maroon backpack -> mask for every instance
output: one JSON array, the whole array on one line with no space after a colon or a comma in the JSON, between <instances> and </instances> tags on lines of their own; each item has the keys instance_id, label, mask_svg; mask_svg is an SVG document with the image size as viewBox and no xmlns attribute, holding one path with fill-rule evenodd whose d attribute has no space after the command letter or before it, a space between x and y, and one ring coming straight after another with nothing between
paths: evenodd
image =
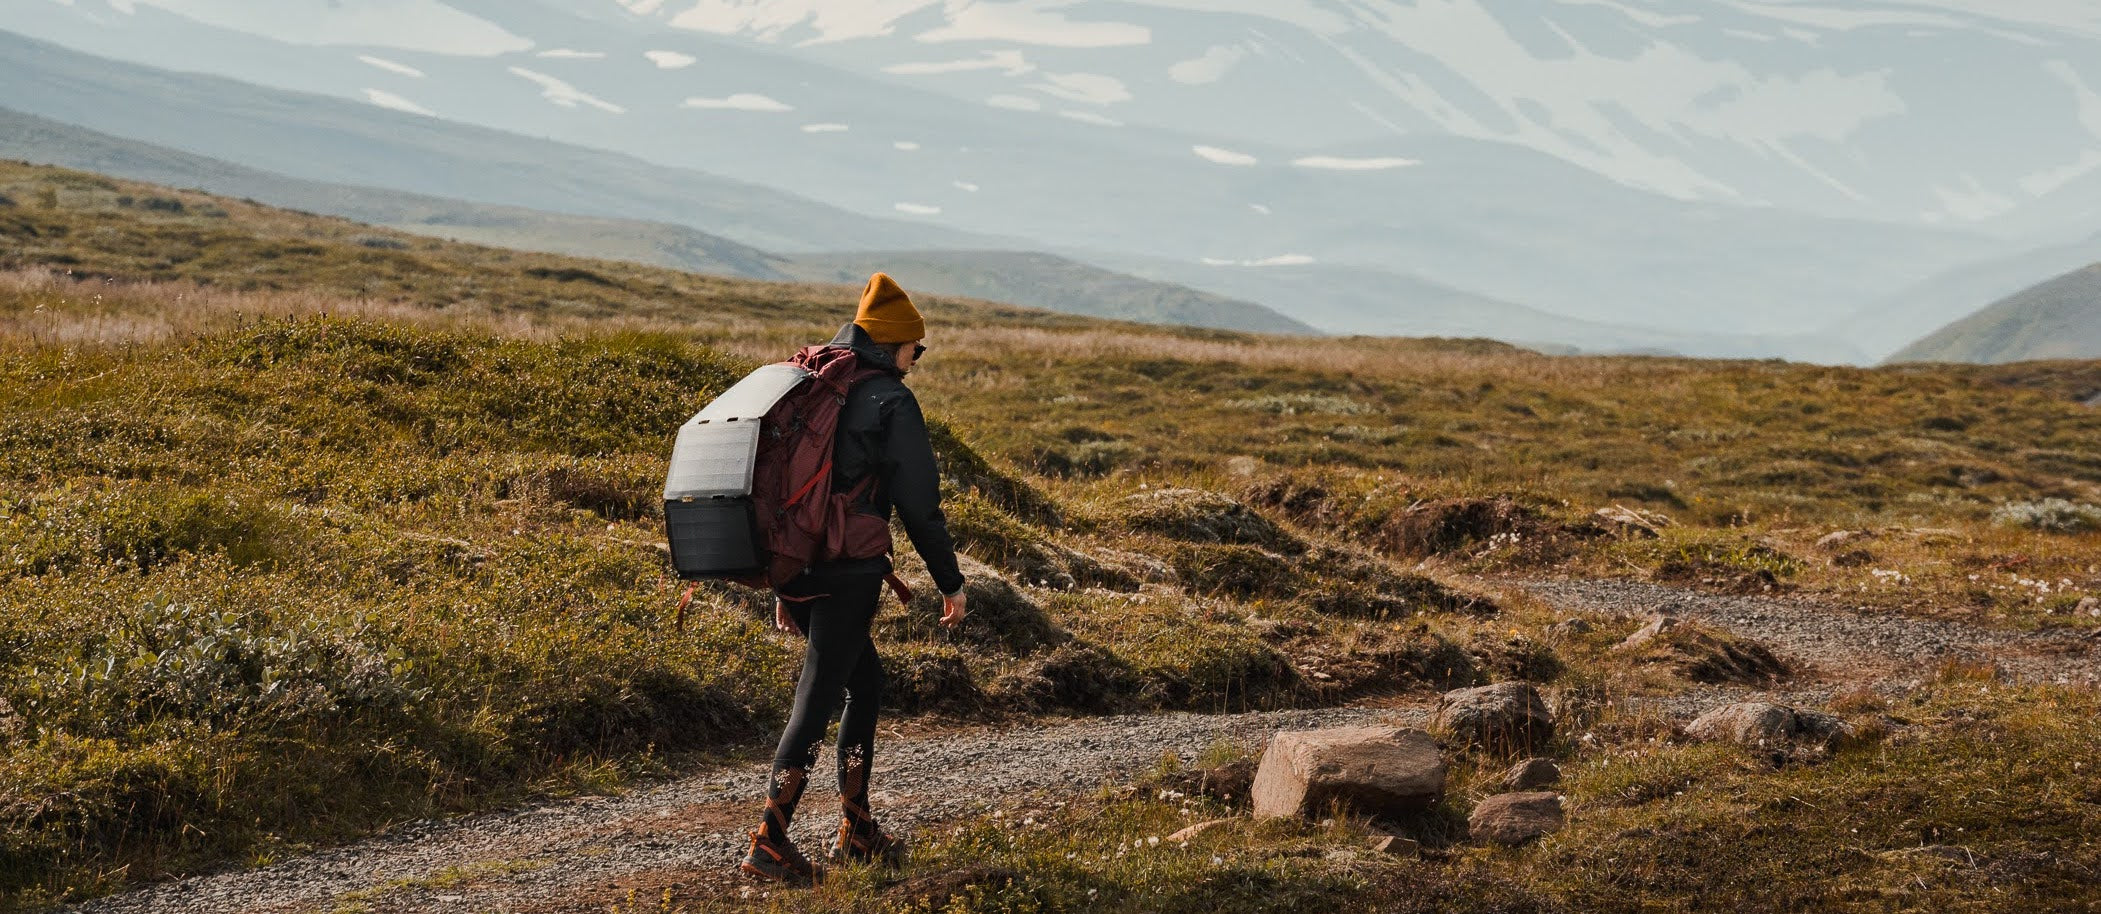
<instances>
[{"instance_id":1,"label":"maroon backpack","mask_svg":"<svg viewBox=\"0 0 2101 914\"><path fill-rule=\"evenodd\" d=\"M803 348L787 361L758 370L779 375L784 367L801 376L760 418L747 497L717 498L696 508L690 499L674 500L667 488L667 518L675 563L682 577L722 579L775 592L814 565L835 560L877 558L892 551L888 519L852 510L876 480L872 474L848 491L833 491L833 458L838 419L851 390L861 382L891 373L891 369L863 365L855 353L843 347L813 346ZM689 569L681 543L701 542L710 559L720 554L723 541L746 541L734 568ZM902 602L910 602L910 591L894 573L887 580ZM697 584L688 587L677 610L680 627ZM702 517L681 527L681 517Z\"/></svg>"}]
</instances>

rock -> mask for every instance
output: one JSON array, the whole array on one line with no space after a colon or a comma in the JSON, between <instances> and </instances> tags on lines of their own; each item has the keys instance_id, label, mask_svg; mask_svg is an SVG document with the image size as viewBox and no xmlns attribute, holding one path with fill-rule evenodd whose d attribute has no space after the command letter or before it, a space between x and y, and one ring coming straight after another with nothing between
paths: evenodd
<instances>
[{"instance_id":1,"label":"rock","mask_svg":"<svg viewBox=\"0 0 2101 914\"><path fill-rule=\"evenodd\" d=\"M1696 740L1710 742L1727 742L1754 748L1773 748L1787 742L1794 732L1795 716L1791 709L1763 702L1743 702L1711 710L1693 721L1686 729L1687 735Z\"/></svg>"},{"instance_id":2,"label":"rock","mask_svg":"<svg viewBox=\"0 0 2101 914\"><path fill-rule=\"evenodd\" d=\"M1314 816L1324 813L1331 803L1341 802L1362 815L1400 817L1420 813L1441 799L1446 773L1445 759L1430 735L1420 730L1383 727L1278 732L1262 757L1251 791L1255 817Z\"/></svg>"},{"instance_id":3,"label":"rock","mask_svg":"<svg viewBox=\"0 0 2101 914\"><path fill-rule=\"evenodd\" d=\"M1419 855L1420 843L1412 839L1390 835L1372 835L1369 844L1372 850L1377 853L1393 856L1413 857Z\"/></svg>"},{"instance_id":4,"label":"rock","mask_svg":"<svg viewBox=\"0 0 2101 914\"><path fill-rule=\"evenodd\" d=\"M1799 710L1762 702L1743 702L1711 710L1693 721L1686 729L1687 736L1699 741L1732 743L1752 748L1788 754L1804 752L1819 753L1835 750L1852 732L1841 718L1817 711Z\"/></svg>"},{"instance_id":5,"label":"rock","mask_svg":"<svg viewBox=\"0 0 2101 914\"><path fill-rule=\"evenodd\" d=\"M1875 556L1866 549L1855 549L1840 553L1832 557L1831 564L1836 567L1847 568L1865 567L1875 563Z\"/></svg>"},{"instance_id":6,"label":"rock","mask_svg":"<svg viewBox=\"0 0 2101 914\"><path fill-rule=\"evenodd\" d=\"M1185 843L1208 831L1238 821L1239 817L1210 820L1193 824L1182 829L1168 836L1165 840L1172 843Z\"/></svg>"},{"instance_id":7,"label":"rock","mask_svg":"<svg viewBox=\"0 0 2101 914\"><path fill-rule=\"evenodd\" d=\"M1452 691L1443 696L1437 714L1437 725L1463 745L1479 746L1498 753L1525 751L1544 747L1552 741L1555 720L1534 685L1521 682L1505 682L1488 686Z\"/></svg>"},{"instance_id":8,"label":"rock","mask_svg":"<svg viewBox=\"0 0 2101 914\"><path fill-rule=\"evenodd\" d=\"M1535 757L1518 763L1508 770L1503 780L1505 791L1529 791L1558 784L1561 779L1561 772L1556 762L1549 758Z\"/></svg>"},{"instance_id":9,"label":"rock","mask_svg":"<svg viewBox=\"0 0 2101 914\"><path fill-rule=\"evenodd\" d=\"M1469 817L1469 832L1475 840L1508 845L1519 845L1559 831L1566 821L1561 795L1550 792L1524 792L1497 795L1482 801Z\"/></svg>"},{"instance_id":10,"label":"rock","mask_svg":"<svg viewBox=\"0 0 2101 914\"><path fill-rule=\"evenodd\" d=\"M2081 599L2074 609L2074 614L2084 616L2101 616L2101 597L2094 597L2090 596Z\"/></svg>"},{"instance_id":11,"label":"rock","mask_svg":"<svg viewBox=\"0 0 2101 914\"><path fill-rule=\"evenodd\" d=\"M1629 636L1613 648L1614 651L1628 651L1637 649L1676 630L1683 622L1677 618L1660 614L1651 617L1646 625Z\"/></svg>"},{"instance_id":12,"label":"rock","mask_svg":"<svg viewBox=\"0 0 2101 914\"><path fill-rule=\"evenodd\" d=\"M1593 630L1594 626L1585 619L1575 618L1556 623L1548 627L1545 632L1548 637L1555 640L1565 640L1571 637L1587 634Z\"/></svg>"}]
</instances>

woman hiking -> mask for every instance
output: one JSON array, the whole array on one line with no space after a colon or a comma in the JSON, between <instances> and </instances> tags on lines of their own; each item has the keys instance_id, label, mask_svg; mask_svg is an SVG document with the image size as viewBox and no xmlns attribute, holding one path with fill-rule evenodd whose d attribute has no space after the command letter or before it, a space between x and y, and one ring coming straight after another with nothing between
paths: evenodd
<instances>
[{"instance_id":1,"label":"woman hiking","mask_svg":"<svg viewBox=\"0 0 2101 914\"><path fill-rule=\"evenodd\" d=\"M777 748L762 821L740 870L758 878L801 883L813 881L820 873L794 846L787 833L833 713L839 711L838 784L843 817L827 856L832 863L902 862L903 842L880 829L869 807L869 781L884 672L870 633L891 564L888 553L873 558L822 562L782 587L776 606L776 627L807 638L791 716ZM938 470L923 413L903 379L924 353L925 321L906 293L887 275L876 272L863 290L856 317L828 345L852 350L862 365L887 370L853 388L840 412L833 452L833 490L848 493L865 484L865 496L852 509L889 520L893 508L943 596L942 625L957 626L967 613L961 574L941 507Z\"/></svg>"}]
</instances>

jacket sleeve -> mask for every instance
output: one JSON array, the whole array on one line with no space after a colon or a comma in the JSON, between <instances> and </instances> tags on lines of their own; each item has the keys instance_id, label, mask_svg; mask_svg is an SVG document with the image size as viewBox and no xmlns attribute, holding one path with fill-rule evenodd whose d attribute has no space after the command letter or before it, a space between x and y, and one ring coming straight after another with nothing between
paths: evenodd
<instances>
[{"instance_id":1,"label":"jacket sleeve","mask_svg":"<svg viewBox=\"0 0 2101 914\"><path fill-rule=\"evenodd\" d=\"M939 471L922 410L908 388L897 402L888 422L885 459L890 499L912 543L924 561L938 589L946 596L961 591L964 581L941 507Z\"/></svg>"}]
</instances>

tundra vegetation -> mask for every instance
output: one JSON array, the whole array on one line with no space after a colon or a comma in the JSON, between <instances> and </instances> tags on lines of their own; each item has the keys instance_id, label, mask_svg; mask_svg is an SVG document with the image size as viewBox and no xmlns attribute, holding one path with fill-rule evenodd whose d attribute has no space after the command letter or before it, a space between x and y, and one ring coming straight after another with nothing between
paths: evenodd
<instances>
[{"instance_id":1,"label":"tundra vegetation","mask_svg":"<svg viewBox=\"0 0 2101 914\"><path fill-rule=\"evenodd\" d=\"M932 626L931 598L882 622L896 708L932 723L1169 709L1222 710L1327 704L1527 679L1562 695L1564 790L1583 811L1559 834L1514 852L1452 842L1508 761L1461 753L1444 806L1419 824L1420 858L1328 854L1367 823L1240 825L1165 846L1153 839L1245 800L1207 796L1171 765L1147 785L929 835L905 874L848 873L810 894L626 902L626 910L742 908L891 911L1686 910L1734 897L1734 910L2087 909L2101 902L2101 707L2091 689L2006 683L1966 666L1925 672L1910 695L1851 697L1858 738L1811 764L1678 740L1671 722L1632 699L1683 692L1704 668L1611 648L1640 623L1597 619L1591 633L1549 632L1562 617L1502 582L1544 576L1633 577L2013 629L2101 629L2100 434L2097 363L1852 368L1631 357L1550 357L1487 341L1278 338L1123 324L935 297L932 350L914 383L932 416L977 613L952 637ZM675 425L754 364L831 334L852 289L703 277L650 267L475 247L76 172L0 163L0 818L0 909L32 909L215 866L261 864L420 817L588 790L763 752L788 703L798 647L769 631L770 606L727 586L704 589L682 630L670 624L678 592L659 547L661 469ZM1960 844L1985 866L1901 849Z\"/></svg>"}]
</instances>

